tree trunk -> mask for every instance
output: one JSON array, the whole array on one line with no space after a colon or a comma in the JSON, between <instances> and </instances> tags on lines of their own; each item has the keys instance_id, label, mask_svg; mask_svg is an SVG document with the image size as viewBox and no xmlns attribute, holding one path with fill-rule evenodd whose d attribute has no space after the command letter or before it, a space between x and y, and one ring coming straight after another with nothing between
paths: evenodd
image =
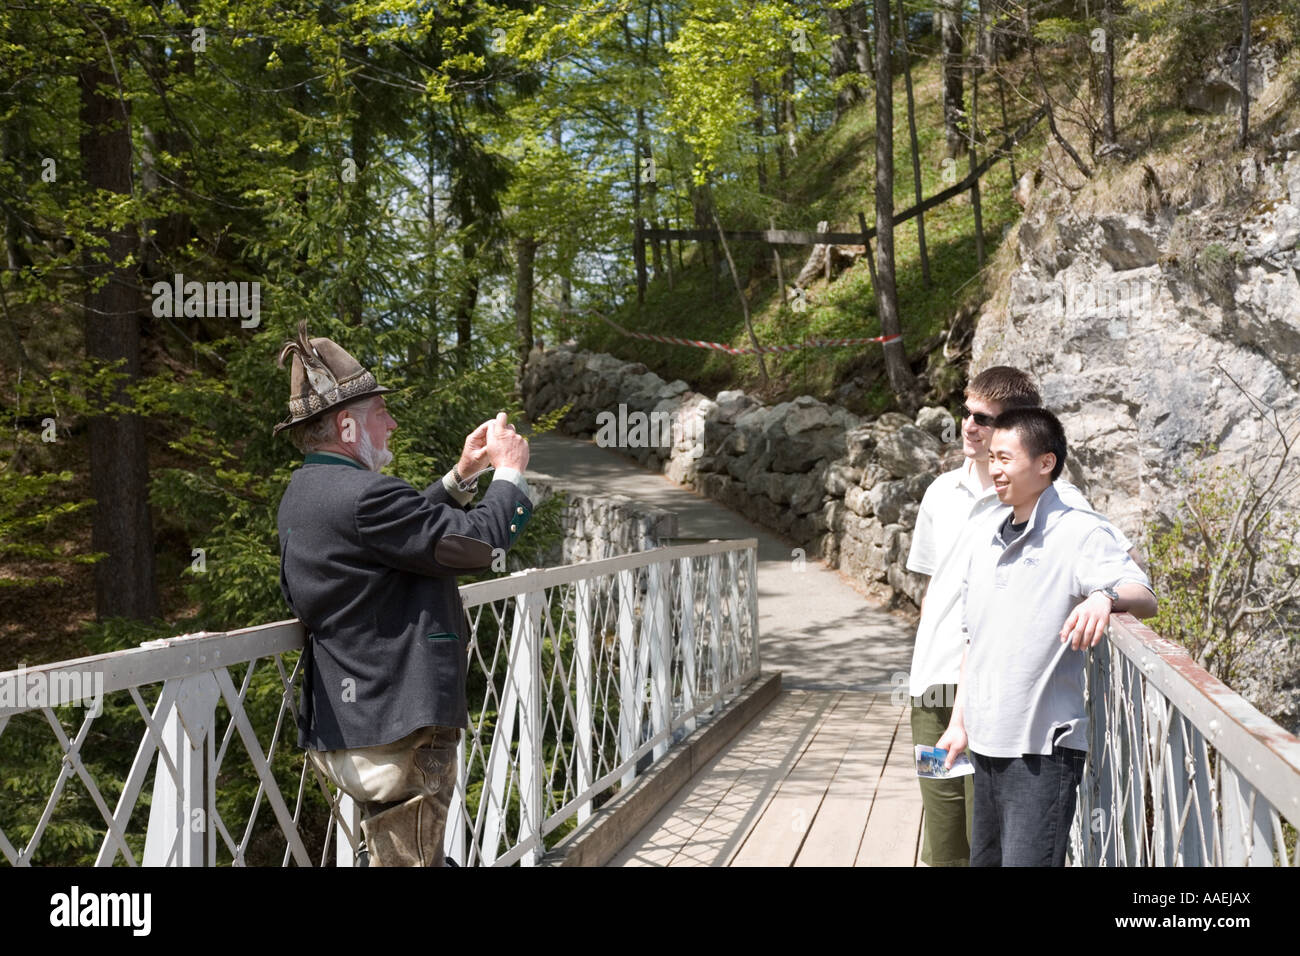
<instances>
[{"instance_id":1,"label":"tree trunk","mask_svg":"<svg viewBox=\"0 0 1300 956\"><path fill-rule=\"evenodd\" d=\"M9 203L5 203L3 208L5 255L5 268L10 271L16 271L32 264L32 260L21 242L21 225L17 214ZM20 166L20 145L26 137L12 129L8 123L0 127L0 166Z\"/></svg>"},{"instance_id":2,"label":"tree trunk","mask_svg":"<svg viewBox=\"0 0 1300 956\"><path fill-rule=\"evenodd\" d=\"M1104 47L1104 59L1102 77L1103 134L1104 146L1112 146L1116 141L1114 102L1114 41L1113 0L1103 0L1102 16Z\"/></svg>"},{"instance_id":3,"label":"tree trunk","mask_svg":"<svg viewBox=\"0 0 1300 956\"><path fill-rule=\"evenodd\" d=\"M795 59L793 51L789 51L788 65L782 77L784 94L783 101L784 118L783 123L787 147L790 156L797 157L797 140L796 115L794 102L795 90Z\"/></svg>"},{"instance_id":4,"label":"tree trunk","mask_svg":"<svg viewBox=\"0 0 1300 956\"><path fill-rule=\"evenodd\" d=\"M827 10L828 23L830 32L835 38L831 45L830 68L830 78L833 84L839 77L855 72L855 44L851 17L848 11L832 7ZM862 100L863 92L856 83L851 83L838 90L835 96L832 121L836 122L850 107Z\"/></svg>"},{"instance_id":5,"label":"tree trunk","mask_svg":"<svg viewBox=\"0 0 1300 956\"><path fill-rule=\"evenodd\" d=\"M427 152L426 186L427 194L426 223L428 240L428 248L425 255L427 339L422 343L420 356L427 372L436 378L440 373L439 315L438 306L438 256L441 233L437 219L437 206L435 192L437 159L436 118L434 111L430 107L425 117Z\"/></svg>"},{"instance_id":6,"label":"tree trunk","mask_svg":"<svg viewBox=\"0 0 1300 956\"><path fill-rule=\"evenodd\" d=\"M941 52L943 79L942 100L947 151L949 157L960 156L965 144L965 136L962 130L964 107L963 80L962 76L963 62L962 11L961 0L939 0L938 18L941 38Z\"/></svg>"},{"instance_id":7,"label":"tree trunk","mask_svg":"<svg viewBox=\"0 0 1300 956\"><path fill-rule=\"evenodd\" d=\"M519 360L517 386L522 389L523 372L534 343L532 315L533 311L534 265L538 241L534 236L525 236L516 240L516 280L515 313L518 342L518 356Z\"/></svg>"},{"instance_id":8,"label":"tree trunk","mask_svg":"<svg viewBox=\"0 0 1300 956\"><path fill-rule=\"evenodd\" d=\"M191 230L189 215L179 211L146 220L146 235L140 237L141 283L147 288L160 279L170 281L174 273L181 270L176 258L189 239ZM189 138L183 128L159 128L142 123L140 157L142 190L151 196L164 196L175 190L185 191L190 183L186 162L175 163L170 176L175 185L166 184L159 174L157 158L163 151L173 157L181 157L190 150ZM145 68L154 76L158 90L166 90L168 68L153 48L147 44L142 47ZM194 55L190 47L183 44L174 54L177 72L192 79L194 74ZM206 335L202 317L189 319L189 337L197 342ZM191 27L187 23L180 28L181 37L190 37ZM173 317L178 325L183 319ZM226 334L223 328L216 335Z\"/></svg>"},{"instance_id":9,"label":"tree trunk","mask_svg":"<svg viewBox=\"0 0 1300 956\"><path fill-rule=\"evenodd\" d=\"M355 163L356 177L354 182L345 182L339 177L340 199L347 211L348 236L339 233L340 252L342 257L347 239L352 238L352 248L367 248L371 206L368 193L370 178L367 173L374 133L369 92L371 84L367 78L364 66L369 60L369 49L365 43L348 44L353 63L364 64L348 80L355 88L350 144L351 158ZM343 280L339 291L340 315L350 326L361 326L364 313L364 290L359 279L361 263L340 258L345 263ZM363 17L358 27L364 29L367 19Z\"/></svg>"},{"instance_id":10,"label":"tree trunk","mask_svg":"<svg viewBox=\"0 0 1300 956\"><path fill-rule=\"evenodd\" d=\"M96 502L92 521L92 548L108 555L94 566L97 617L159 618L160 614L154 559L154 541L148 501L148 457L143 420L134 413L93 415L89 422L89 463L92 494ZM126 265L137 248L133 230L98 229L97 233L108 245L83 252L83 269L87 283L83 298L86 357L97 362L121 361L127 379L118 381L108 396L113 402L128 402L126 384L141 374L139 277L136 269ZM127 197L131 194L132 157L129 107L116 88L113 67L95 60L81 65L78 72L80 96L80 156L87 190L104 190ZM110 44L120 37L121 25L111 21L103 25ZM105 41L96 30L88 48L100 55ZM106 262L95 261L96 250L108 256ZM120 53L115 62L118 70L125 69Z\"/></svg>"},{"instance_id":11,"label":"tree trunk","mask_svg":"<svg viewBox=\"0 0 1300 956\"><path fill-rule=\"evenodd\" d=\"M711 230L713 219L711 198L707 184L696 186L692 180L689 188L695 228L699 230ZM712 279L714 290L716 294L717 271L719 263L719 255L715 240L708 240L701 243L701 250Z\"/></svg>"},{"instance_id":12,"label":"tree trunk","mask_svg":"<svg viewBox=\"0 0 1300 956\"><path fill-rule=\"evenodd\" d=\"M854 44L854 54L857 66L857 71L864 76L873 76L874 68L870 39L870 30L865 0L858 0L847 10L852 29Z\"/></svg>"},{"instance_id":13,"label":"tree trunk","mask_svg":"<svg viewBox=\"0 0 1300 956\"><path fill-rule=\"evenodd\" d=\"M900 36L907 102L907 112L911 161L913 173L915 198L918 205L923 201L923 189L920 166L918 138L915 114L914 97L910 66L910 56L907 43L907 24L904 4L904 0L898 0ZM924 225L924 212L920 211L916 217L920 258L924 285L928 288L931 284L931 279Z\"/></svg>"},{"instance_id":14,"label":"tree trunk","mask_svg":"<svg viewBox=\"0 0 1300 956\"><path fill-rule=\"evenodd\" d=\"M775 143L775 149L777 160L779 182L784 185L787 175L786 151L784 142L781 136L783 108L782 108L782 96L770 96L773 128L776 134Z\"/></svg>"},{"instance_id":15,"label":"tree trunk","mask_svg":"<svg viewBox=\"0 0 1300 956\"><path fill-rule=\"evenodd\" d=\"M983 13L981 4L976 13L976 53L971 59L971 81L972 99L969 126L969 156L971 176L976 176L978 164L978 104L979 78L982 67L981 57L979 52L983 47ZM983 270L985 258L979 178L973 178L971 186L971 196L974 224L977 267Z\"/></svg>"},{"instance_id":16,"label":"tree trunk","mask_svg":"<svg viewBox=\"0 0 1300 956\"><path fill-rule=\"evenodd\" d=\"M457 307L456 322L457 341L456 348L456 366L459 371L465 371L470 367L472 335L473 311L476 306L479 292L480 276L473 270L469 276ZM462 245L463 262L473 264L478 254L478 244L472 240L466 240ZM471 269L477 269L477 265L471 265Z\"/></svg>"},{"instance_id":17,"label":"tree trunk","mask_svg":"<svg viewBox=\"0 0 1300 956\"><path fill-rule=\"evenodd\" d=\"M1250 96L1248 84L1249 74L1248 69L1250 49L1250 24L1251 16L1249 0L1241 0L1242 36L1239 64L1239 81L1241 92L1241 103L1239 141L1239 148L1245 148L1249 141L1249 118Z\"/></svg>"},{"instance_id":18,"label":"tree trunk","mask_svg":"<svg viewBox=\"0 0 1300 956\"><path fill-rule=\"evenodd\" d=\"M765 152L763 138L765 128L763 94L758 78L753 78L751 82L751 91L754 108L754 117L753 122L757 153L756 167L758 190L761 195L767 192L767 173Z\"/></svg>"},{"instance_id":19,"label":"tree trunk","mask_svg":"<svg viewBox=\"0 0 1300 956\"><path fill-rule=\"evenodd\" d=\"M901 330L896 293L893 232L893 126L890 15L887 3L874 4L874 19L876 46L876 156L875 207L878 253L876 300L882 335L899 335ZM915 381L908 365L903 341L899 338L883 346L887 375L900 407L909 414L916 410Z\"/></svg>"}]
</instances>

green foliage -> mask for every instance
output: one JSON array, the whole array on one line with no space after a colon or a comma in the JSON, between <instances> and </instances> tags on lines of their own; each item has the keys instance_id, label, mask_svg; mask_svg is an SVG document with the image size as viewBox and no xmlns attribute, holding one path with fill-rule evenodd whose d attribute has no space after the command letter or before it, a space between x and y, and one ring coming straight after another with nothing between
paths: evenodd
<instances>
[{"instance_id":1,"label":"green foliage","mask_svg":"<svg viewBox=\"0 0 1300 956\"><path fill-rule=\"evenodd\" d=\"M1249 650L1267 637L1294 635L1298 607L1294 594L1295 577L1300 571L1300 555L1288 517L1272 497L1272 489L1256 472L1217 465L1204 460L1180 473L1178 507L1173 522L1166 526L1154 521L1148 527L1150 576L1159 600L1158 614L1147 623L1159 634L1183 644L1195 659L1230 686L1242 676L1241 666Z\"/></svg>"},{"instance_id":2,"label":"green foliage","mask_svg":"<svg viewBox=\"0 0 1300 956\"><path fill-rule=\"evenodd\" d=\"M55 522L82 511L90 505L90 501L50 501L51 488L73 481L73 475L70 471L36 474L19 474L7 469L0 473L0 559L21 559L57 562L92 563L99 558L99 554L67 554L51 540L49 533ZM19 574L0 577L0 588L29 586L59 582L60 578L53 575L36 578Z\"/></svg>"},{"instance_id":3,"label":"green foliage","mask_svg":"<svg viewBox=\"0 0 1300 956\"><path fill-rule=\"evenodd\" d=\"M568 402L549 413L545 414L532 424L532 436L536 437L554 431L573 408L573 402Z\"/></svg>"}]
</instances>

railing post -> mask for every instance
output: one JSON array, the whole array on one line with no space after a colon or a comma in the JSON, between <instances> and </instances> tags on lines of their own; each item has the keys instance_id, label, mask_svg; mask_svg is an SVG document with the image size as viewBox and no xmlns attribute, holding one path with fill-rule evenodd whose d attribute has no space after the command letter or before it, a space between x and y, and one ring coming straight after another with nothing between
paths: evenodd
<instances>
[{"instance_id":1,"label":"railing post","mask_svg":"<svg viewBox=\"0 0 1300 956\"><path fill-rule=\"evenodd\" d=\"M465 802L467 782L466 759L466 733L462 733L457 746L457 775L453 797L448 809L448 815L444 837L444 848L445 854L460 865L468 865L466 831L468 825Z\"/></svg>"},{"instance_id":2,"label":"railing post","mask_svg":"<svg viewBox=\"0 0 1300 956\"><path fill-rule=\"evenodd\" d=\"M216 705L221 693L214 675L209 672L180 678L175 703L166 716L161 735L161 749L168 754L180 780L173 778L161 753L156 760L155 779L143 860L144 866L215 866L215 827L211 818L215 800L215 783L211 771L215 761L214 727ZM166 694L169 681L162 688Z\"/></svg>"},{"instance_id":3,"label":"railing post","mask_svg":"<svg viewBox=\"0 0 1300 956\"><path fill-rule=\"evenodd\" d=\"M520 693L528 679L519 675L531 666L524 634L527 616L519 604L516 596L516 609L507 651L507 673L504 687L499 698L498 718L493 733L482 789L482 814L484 822L478 856L485 865L493 865L499 853L500 838L507 818L508 808L505 803L507 782L510 776L511 742L514 736L516 718L524 706Z\"/></svg>"},{"instance_id":4,"label":"railing post","mask_svg":"<svg viewBox=\"0 0 1300 956\"><path fill-rule=\"evenodd\" d=\"M1266 800L1260 799L1258 793L1237 771L1230 763L1219 756L1219 783L1222 824L1223 866L1272 866L1274 858L1274 847Z\"/></svg>"},{"instance_id":5,"label":"railing post","mask_svg":"<svg viewBox=\"0 0 1300 956\"><path fill-rule=\"evenodd\" d=\"M1127 794L1127 801L1116 824L1116 842L1115 865L1147 866L1146 823L1146 804L1150 781L1148 763L1144 758L1146 751L1144 744L1148 716L1142 704L1141 690L1143 679L1136 667L1122 654L1117 654L1108 642L1108 652L1112 665L1111 685L1112 707L1116 716L1127 701L1127 711L1112 722L1112 735L1119 735L1118 767L1112 777L1120 783L1118 792Z\"/></svg>"},{"instance_id":6,"label":"railing post","mask_svg":"<svg viewBox=\"0 0 1300 956\"><path fill-rule=\"evenodd\" d=\"M519 844L532 844L521 860L523 866L533 866L544 853L541 825L544 817L542 716L541 695L544 682L541 673L541 612L545 597L541 592L531 591L516 597L515 627L518 639L522 645L519 660L522 666L516 671L521 712L519 742L520 816Z\"/></svg>"},{"instance_id":7,"label":"railing post","mask_svg":"<svg viewBox=\"0 0 1300 956\"><path fill-rule=\"evenodd\" d=\"M710 686L713 704L712 709L715 715L722 710L723 704L721 699L722 677L722 659L721 636L722 623L721 600L721 554L715 553L708 556L707 589L709 616L710 669L711 675Z\"/></svg>"},{"instance_id":8,"label":"railing post","mask_svg":"<svg viewBox=\"0 0 1300 956\"><path fill-rule=\"evenodd\" d=\"M727 551L729 604L730 610L729 619L731 627L731 639L724 650L723 671L719 678L720 689L731 681L745 665L741 662L750 655L741 656L742 647L741 622L742 607L739 588L739 555L736 550ZM732 673L733 663L737 673Z\"/></svg>"},{"instance_id":9,"label":"railing post","mask_svg":"<svg viewBox=\"0 0 1300 956\"><path fill-rule=\"evenodd\" d=\"M581 578L575 584L575 682L576 710L574 736L576 775L575 793L582 793L592 784L593 762L592 747L594 724L593 715L592 656L592 583L590 578ZM577 811L579 826L591 816L592 802L588 799L580 804Z\"/></svg>"},{"instance_id":10,"label":"railing post","mask_svg":"<svg viewBox=\"0 0 1300 956\"><path fill-rule=\"evenodd\" d=\"M1084 664L1085 704L1088 721L1088 748L1083 778L1079 786L1075 820L1072 824L1070 847L1076 854L1072 863L1077 866L1095 866L1106 837L1106 817L1111 807L1105 796L1105 782L1112 764L1113 756L1106 745L1104 700L1100 692L1105 672L1102 661L1107 645L1104 641L1088 653ZM1097 819L1094 811L1102 808L1102 827L1100 835L1092 823Z\"/></svg>"},{"instance_id":11,"label":"railing post","mask_svg":"<svg viewBox=\"0 0 1300 956\"><path fill-rule=\"evenodd\" d=\"M1170 864L1182 867L1215 865L1215 822L1208 777L1212 771L1211 767L1197 762L1196 754L1205 752L1203 737L1186 716L1176 710L1170 723L1168 756L1172 786L1169 793L1171 850Z\"/></svg>"},{"instance_id":12,"label":"railing post","mask_svg":"<svg viewBox=\"0 0 1300 956\"><path fill-rule=\"evenodd\" d=\"M336 867L351 868L357 864L355 847L351 844L347 831L344 826L344 820L352 835L352 839L361 840L359 807L351 796L341 792L337 810L339 821L335 824L336 832Z\"/></svg>"},{"instance_id":13,"label":"railing post","mask_svg":"<svg viewBox=\"0 0 1300 956\"><path fill-rule=\"evenodd\" d=\"M643 618L643 640L649 653L649 668L651 683L651 733L657 736L670 726L672 637L670 616L671 612L669 582L671 578L671 565L667 562L657 562L647 566L647 585L646 606ZM653 759L658 760L667 752L670 741L665 738L652 747Z\"/></svg>"},{"instance_id":14,"label":"railing post","mask_svg":"<svg viewBox=\"0 0 1300 956\"><path fill-rule=\"evenodd\" d=\"M642 708L642 693L638 683L638 661L635 626L635 572L631 570L618 571L619 604L617 630L619 654L619 703L618 734L619 744L618 759L621 764L639 745ZM621 778L620 786L625 789L635 780L636 768L630 765Z\"/></svg>"},{"instance_id":15,"label":"railing post","mask_svg":"<svg viewBox=\"0 0 1300 956\"><path fill-rule=\"evenodd\" d=\"M693 558L685 557L677 560L682 681L682 710L688 715L684 725L687 735L696 729L696 710L697 687L695 599L693 568Z\"/></svg>"},{"instance_id":16,"label":"railing post","mask_svg":"<svg viewBox=\"0 0 1300 956\"><path fill-rule=\"evenodd\" d=\"M760 669L759 620L757 574L757 547L746 549L748 576L748 591L747 595L750 627L749 632L751 640L751 669L757 673Z\"/></svg>"}]
</instances>

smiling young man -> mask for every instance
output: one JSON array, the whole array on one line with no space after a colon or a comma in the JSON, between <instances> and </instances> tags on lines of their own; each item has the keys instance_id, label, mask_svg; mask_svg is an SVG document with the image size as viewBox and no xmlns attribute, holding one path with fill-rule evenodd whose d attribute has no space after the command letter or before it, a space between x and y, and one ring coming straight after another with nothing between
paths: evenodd
<instances>
[{"instance_id":1,"label":"smiling young man","mask_svg":"<svg viewBox=\"0 0 1300 956\"><path fill-rule=\"evenodd\" d=\"M1065 503L1053 483L1064 467L1067 451L1064 430L1054 415L1042 408L1017 408L998 415L989 440L989 469L999 503L1011 508L1004 518L983 523L976 533L963 583L965 652L950 724L937 746L948 750L947 765L968 748L975 770L971 866L1063 866L1087 745L1088 722L1083 696L1084 650L1103 638L1111 613L1126 611L1142 618L1156 613L1156 602L1148 579L1103 518Z\"/></svg>"},{"instance_id":2,"label":"smiling young man","mask_svg":"<svg viewBox=\"0 0 1300 956\"><path fill-rule=\"evenodd\" d=\"M965 644L961 623L961 585L969 558L972 530L1001 507L989 469L988 446L995 417L1007 409L1040 406L1040 393L1027 372L1008 366L995 366L976 375L966 388L961 433L965 463L932 481L922 500L906 565L909 570L931 577L922 604L909 678L913 745L934 746L949 726ZM970 775L953 779L918 778L925 812L921 859L929 866L965 866L969 860L974 786ZM1087 511L1091 506L1072 484L1060 479L1056 484L1063 502ZM1112 529L1125 550L1133 546L1117 529Z\"/></svg>"}]
</instances>

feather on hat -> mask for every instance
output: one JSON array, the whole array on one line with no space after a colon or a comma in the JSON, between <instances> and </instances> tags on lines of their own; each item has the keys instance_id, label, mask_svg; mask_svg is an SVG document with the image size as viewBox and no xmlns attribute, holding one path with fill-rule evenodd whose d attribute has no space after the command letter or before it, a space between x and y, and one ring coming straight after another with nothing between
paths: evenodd
<instances>
[{"instance_id":1,"label":"feather on hat","mask_svg":"<svg viewBox=\"0 0 1300 956\"><path fill-rule=\"evenodd\" d=\"M290 418L274 426L273 434L315 418L329 409L372 395L386 393L393 390L379 385L374 376L349 353L329 338L309 338L305 319L298 324L297 338L285 342L278 353L277 366L282 368L286 360L291 358L291 383L289 405Z\"/></svg>"}]
</instances>

